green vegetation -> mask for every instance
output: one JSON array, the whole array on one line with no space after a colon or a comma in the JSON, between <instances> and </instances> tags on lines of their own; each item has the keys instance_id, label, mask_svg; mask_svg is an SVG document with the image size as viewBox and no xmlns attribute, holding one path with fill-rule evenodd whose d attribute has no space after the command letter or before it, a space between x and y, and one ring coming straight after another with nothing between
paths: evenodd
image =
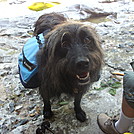
<instances>
[{"instance_id":1,"label":"green vegetation","mask_svg":"<svg viewBox=\"0 0 134 134\"><path fill-rule=\"evenodd\" d=\"M121 83L118 81L116 81L112 79L106 82L102 82L100 86L100 88L98 88L94 89L99 91L100 90L104 90L104 89L109 87L109 93L113 96L117 95L116 94L116 89L120 87L121 87Z\"/></svg>"},{"instance_id":2,"label":"green vegetation","mask_svg":"<svg viewBox=\"0 0 134 134\"><path fill-rule=\"evenodd\" d=\"M115 96L116 92L116 89L115 88L111 88L109 91L109 93L113 96Z\"/></svg>"},{"instance_id":3,"label":"green vegetation","mask_svg":"<svg viewBox=\"0 0 134 134\"><path fill-rule=\"evenodd\" d=\"M66 105L70 102L66 101L61 101L63 102L59 102L59 105L63 106L61 105Z\"/></svg>"}]
</instances>

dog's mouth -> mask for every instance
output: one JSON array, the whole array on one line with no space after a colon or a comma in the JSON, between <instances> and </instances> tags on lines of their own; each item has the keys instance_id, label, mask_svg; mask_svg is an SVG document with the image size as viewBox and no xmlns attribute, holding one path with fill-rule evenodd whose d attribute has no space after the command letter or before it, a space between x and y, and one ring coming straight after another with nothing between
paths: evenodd
<instances>
[{"instance_id":1,"label":"dog's mouth","mask_svg":"<svg viewBox=\"0 0 134 134\"><path fill-rule=\"evenodd\" d=\"M79 83L77 84L81 85L85 85L89 83L90 81L90 73L88 72L84 72L80 74L75 75L77 76L76 77L79 81Z\"/></svg>"}]
</instances>

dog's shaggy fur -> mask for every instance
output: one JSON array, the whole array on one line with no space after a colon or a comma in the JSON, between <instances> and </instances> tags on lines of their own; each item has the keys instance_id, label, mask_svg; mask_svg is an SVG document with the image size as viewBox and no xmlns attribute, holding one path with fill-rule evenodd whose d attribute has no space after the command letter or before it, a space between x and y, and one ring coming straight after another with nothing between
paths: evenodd
<instances>
[{"instance_id":1,"label":"dog's shaggy fur","mask_svg":"<svg viewBox=\"0 0 134 134\"><path fill-rule=\"evenodd\" d=\"M58 21L54 24L58 24L60 25L47 24L49 25L48 29L45 28L41 33L49 29L50 30L45 37L45 46L38 52L37 56L39 67L39 76L41 83L39 90L44 102L44 118L50 118L53 114L51 108L50 101L51 97L58 96L62 93L70 94L70 95L74 96L74 109L76 114L76 118L82 122L86 120L86 114L81 108L80 104L82 96L87 90L91 84L99 79L103 61L103 55L99 39L94 29L88 25L84 25L83 23L71 21L67 21L64 17L60 20L61 15L57 14L53 15L52 13L47 15L52 16L53 20ZM38 34L40 28L46 26L48 21L44 20L45 14L44 17L40 17L35 25L35 35Z\"/></svg>"}]
</instances>

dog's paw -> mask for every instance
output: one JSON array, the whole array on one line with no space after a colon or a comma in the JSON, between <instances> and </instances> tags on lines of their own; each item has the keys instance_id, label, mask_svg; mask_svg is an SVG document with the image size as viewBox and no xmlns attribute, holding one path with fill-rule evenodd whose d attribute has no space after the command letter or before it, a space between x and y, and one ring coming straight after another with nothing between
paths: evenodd
<instances>
[{"instance_id":1,"label":"dog's paw","mask_svg":"<svg viewBox=\"0 0 134 134\"><path fill-rule=\"evenodd\" d=\"M86 113L82 110L78 112L76 112L76 117L79 121L83 122L87 120L86 115Z\"/></svg>"},{"instance_id":2,"label":"dog's paw","mask_svg":"<svg viewBox=\"0 0 134 134\"><path fill-rule=\"evenodd\" d=\"M45 111L44 109L43 114L45 119L49 119L54 115L52 111Z\"/></svg>"},{"instance_id":3,"label":"dog's paw","mask_svg":"<svg viewBox=\"0 0 134 134\"><path fill-rule=\"evenodd\" d=\"M43 134L42 130L39 128L37 128L36 133L37 134Z\"/></svg>"}]
</instances>

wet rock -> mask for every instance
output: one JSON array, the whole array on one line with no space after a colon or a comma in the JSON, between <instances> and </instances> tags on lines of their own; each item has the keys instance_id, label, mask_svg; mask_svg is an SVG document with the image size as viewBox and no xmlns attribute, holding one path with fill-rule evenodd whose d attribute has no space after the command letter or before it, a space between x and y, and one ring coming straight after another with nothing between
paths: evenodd
<instances>
[{"instance_id":1,"label":"wet rock","mask_svg":"<svg viewBox=\"0 0 134 134\"><path fill-rule=\"evenodd\" d=\"M13 102L12 101L9 105L9 109L11 113L14 112L15 108L15 103Z\"/></svg>"},{"instance_id":2,"label":"wet rock","mask_svg":"<svg viewBox=\"0 0 134 134\"><path fill-rule=\"evenodd\" d=\"M15 95L20 96L21 94L21 90L20 90L17 88L15 88L14 93Z\"/></svg>"},{"instance_id":3,"label":"wet rock","mask_svg":"<svg viewBox=\"0 0 134 134\"><path fill-rule=\"evenodd\" d=\"M16 128L27 123L28 123L29 120L27 119L21 119L21 121L20 119L16 125L13 126Z\"/></svg>"},{"instance_id":4,"label":"wet rock","mask_svg":"<svg viewBox=\"0 0 134 134\"><path fill-rule=\"evenodd\" d=\"M23 34L22 33L21 38L27 38L32 36L28 34L27 34Z\"/></svg>"},{"instance_id":5,"label":"wet rock","mask_svg":"<svg viewBox=\"0 0 134 134\"><path fill-rule=\"evenodd\" d=\"M117 47L120 48L124 48L125 46L125 44L118 44Z\"/></svg>"},{"instance_id":6,"label":"wet rock","mask_svg":"<svg viewBox=\"0 0 134 134\"><path fill-rule=\"evenodd\" d=\"M29 106L28 106L27 110L29 111L33 110L36 105L37 104L33 104Z\"/></svg>"},{"instance_id":7,"label":"wet rock","mask_svg":"<svg viewBox=\"0 0 134 134\"><path fill-rule=\"evenodd\" d=\"M19 71L17 67L16 69L16 66L11 69L13 70L11 70L13 75L18 75Z\"/></svg>"},{"instance_id":8,"label":"wet rock","mask_svg":"<svg viewBox=\"0 0 134 134\"><path fill-rule=\"evenodd\" d=\"M0 130L1 134L7 134L9 130L7 126L5 125L0 125Z\"/></svg>"},{"instance_id":9,"label":"wet rock","mask_svg":"<svg viewBox=\"0 0 134 134\"><path fill-rule=\"evenodd\" d=\"M26 130L28 126L24 125L26 126L22 125L24 126L19 126L16 128L12 130L10 134L23 134L25 130Z\"/></svg>"},{"instance_id":10,"label":"wet rock","mask_svg":"<svg viewBox=\"0 0 134 134\"><path fill-rule=\"evenodd\" d=\"M134 43L133 42L129 42L125 44L129 46L131 47L134 47Z\"/></svg>"},{"instance_id":11,"label":"wet rock","mask_svg":"<svg viewBox=\"0 0 134 134\"><path fill-rule=\"evenodd\" d=\"M134 31L130 31L130 34L133 35L134 35Z\"/></svg>"},{"instance_id":12,"label":"wet rock","mask_svg":"<svg viewBox=\"0 0 134 134\"><path fill-rule=\"evenodd\" d=\"M0 100L0 106L3 106L4 105L4 101ZM0 119L1 121L1 117Z\"/></svg>"},{"instance_id":13,"label":"wet rock","mask_svg":"<svg viewBox=\"0 0 134 134\"><path fill-rule=\"evenodd\" d=\"M15 107L16 112L17 111L21 109L22 109L23 106L21 105L19 105Z\"/></svg>"}]
</instances>

